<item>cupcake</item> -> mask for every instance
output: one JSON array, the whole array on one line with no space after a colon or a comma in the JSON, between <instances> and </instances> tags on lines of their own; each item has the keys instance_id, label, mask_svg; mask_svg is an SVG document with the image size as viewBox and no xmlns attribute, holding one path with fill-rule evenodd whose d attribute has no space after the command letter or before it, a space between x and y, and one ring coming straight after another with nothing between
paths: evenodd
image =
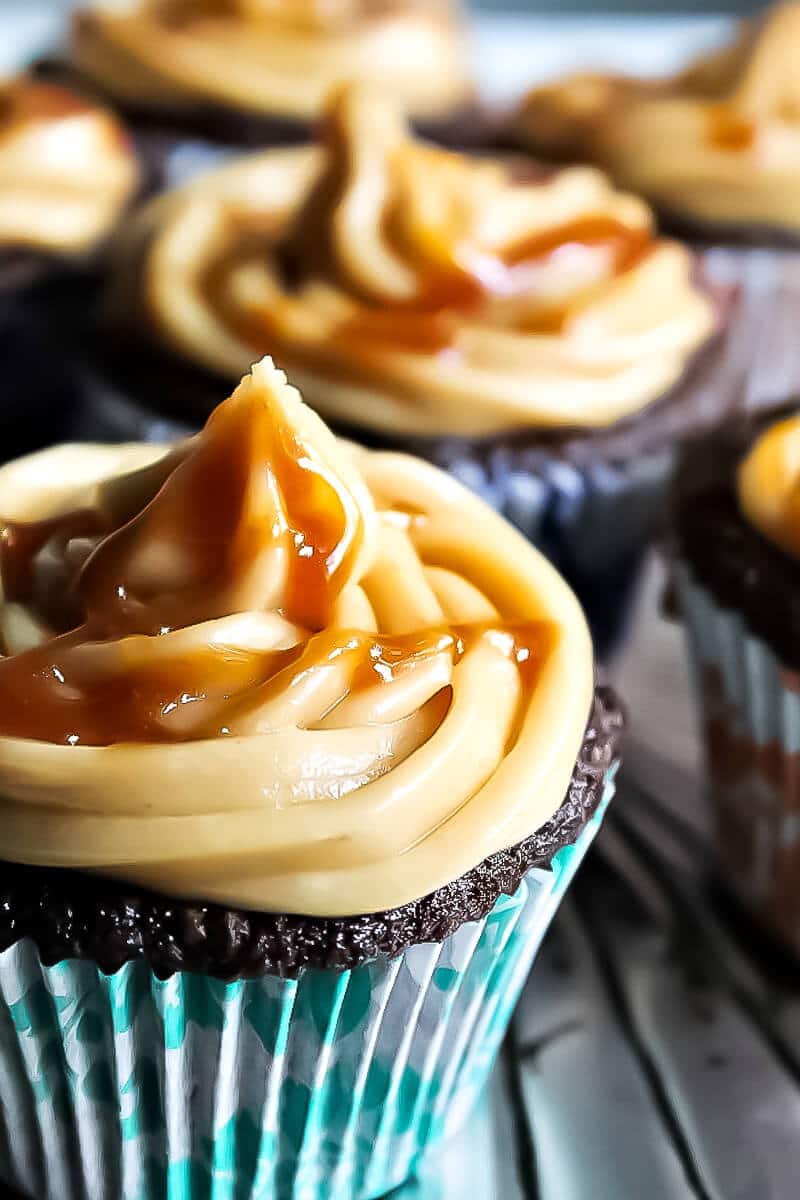
<instances>
[{"instance_id":1,"label":"cupcake","mask_svg":"<svg viewBox=\"0 0 800 1200\"><path fill-rule=\"evenodd\" d=\"M464 118L472 100L463 26L457 5L451 0L180 0L139 0L125 10L101 2L79 11L74 21L68 68L123 109L135 123L178 136L187 135L218 143L255 145L306 140L331 90L348 81L378 82L423 126L451 136L468 136L470 127Z\"/></svg>"},{"instance_id":2,"label":"cupcake","mask_svg":"<svg viewBox=\"0 0 800 1200\"><path fill-rule=\"evenodd\" d=\"M43 436L59 436L61 416L79 399L70 379L70 363L59 337L52 332L54 308L65 300L74 309L76 295L84 308L88 302L88 290L94 283L95 255L134 193L137 183L137 163L121 128L113 115L86 103L65 88L22 77L0 83L0 383L3 389L3 439L0 460L42 444Z\"/></svg>"},{"instance_id":3,"label":"cupcake","mask_svg":"<svg viewBox=\"0 0 800 1200\"><path fill-rule=\"evenodd\" d=\"M653 81L598 74L579 75L535 89L520 108L514 127L515 142L546 156L593 162L607 169L616 182L643 195L655 206L665 226L689 237L708 283L735 291L748 344L755 352L779 325L794 324L800 309L800 112L795 61L800 53L800 3L774 6L760 20L743 24L733 43L693 63L673 78ZM791 332L765 360L766 370L757 373L736 363L737 346L727 373L737 372L752 401L768 407L800 388L800 344Z\"/></svg>"},{"instance_id":4,"label":"cupcake","mask_svg":"<svg viewBox=\"0 0 800 1200\"><path fill-rule=\"evenodd\" d=\"M533 89L516 115L515 132L518 142L544 156L595 162L605 168L619 184L646 197L666 219L718 237L721 231L751 237L755 231L796 239L800 231L800 117L795 60L800 48L800 3L776 5L761 21L743 23L733 43L701 58L670 79L647 80L597 73L579 74Z\"/></svg>"},{"instance_id":5,"label":"cupcake","mask_svg":"<svg viewBox=\"0 0 800 1200\"><path fill-rule=\"evenodd\" d=\"M215 376L235 379L255 355L273 350L287 365L309 401L325 417L363 440L411 450L450 470L499 508L550 554L591 608L618 610L616 576L628 578L662 503L662 488L675 437L718 416L724 400L700 403L684 376L715 328L715 307L693 281L691 257L681 245L655 237L649 210L640 200L614 191L602 173L580 168L533 179L526 165L457 154L416 141L390 100L350 87L332 100L318 148L271 151L240 160L156 200L128 227L118 249L112 306L118 327L158 342L172 359L116 348L106 334L99 340L103 374L122 392L197 420L197 401L216 394Z\"/></svg>"},{"instance_id":6,"label":"cupcake","mask_svg":"<svg viewBox=\"0 0 800 1200\"><path fill-rule=\"evenodd\" d=\"M798 837L797 749L800 744L800 508L800 416L795 405L740 421L712 439L691 447L679 474L676 500L675 577L679 607L685 621L705 743L710 795L717 824L717 844L725 877L763 925L796 950L800 950L800 844Z\"/></svg>"},{"instance_id":7,"label":"cupcake","mask_svg":"<svg viewBox=\"0 0 800 1200\"><path fill-rule=\"evenodd\" d=\"M61 86L21 77L0 84L0 289L3 294L52 273L54 266L84 262L108 234L136 190L137 165L122 128L111 114L88 103Z\"/></svg>"},{"instance_id":8,"label":"cupcake","mask_svg":"<svg viewBox=\"0 0 800 1200\"><path fill-rule=\"evenodd\" d=\"M37 1200L201 1194L359 1200L384 1194L408 1177L426 1152L464 1120L483 1086L539 941L611 798L622 718L609 689L594 687L590 640L580 607L554 569L490 508L427 463L338 442L266 359L211 416L202 434L171 447L66 445L17 461L0 471L2 582L0 684L0 1076L12 1136L0 1139L0 1176Z\"/></svg>"}]
</instances>

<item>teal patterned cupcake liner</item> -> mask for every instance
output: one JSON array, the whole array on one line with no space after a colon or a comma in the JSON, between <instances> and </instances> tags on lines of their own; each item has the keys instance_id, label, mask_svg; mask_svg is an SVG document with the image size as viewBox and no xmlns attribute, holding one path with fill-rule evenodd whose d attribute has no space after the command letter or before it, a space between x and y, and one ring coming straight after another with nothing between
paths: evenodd
<instances>
[{"instance_id":1,"label":"teal patterned cupcake liner","mask_svg":"<svg viewBox=\"0 0 800 1200\"><path fill-rule=\"evenodd\" d=\"M130 963L109 977L91 963L72 960L44 967L31 940L21 940L0 956L0 1177L37 1200L365 1200L383 1195L412 1175L425 1152L464 1123L487 1080L523 982L554 912L599 826L614 789L609 777L602 804L574 844L560 849L547 869L531 869L513 897L502 896L485 919L465 924L440 944L415 945L393 961L379 960L346 972L309 970L296 981L270 976L228 984L189 972L159 981L143 962Z\"/></svg>"}]
</instances>

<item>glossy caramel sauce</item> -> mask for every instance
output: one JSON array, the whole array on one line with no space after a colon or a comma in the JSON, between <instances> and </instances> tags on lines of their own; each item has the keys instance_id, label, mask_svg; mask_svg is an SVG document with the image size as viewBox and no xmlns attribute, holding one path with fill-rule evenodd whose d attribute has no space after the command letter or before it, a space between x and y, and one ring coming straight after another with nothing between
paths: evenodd
<instances>
[{"instance_id":1,"label":"glossy caramel sauce","mask_svg":"<svg viewBox=\"0 0 800 1200\"><path fill-rule=\"evenodd\" d=\"M755 137L755 123L726 105L718 105L709 109L707 116L709 141L717 148L730 151L742 151L751 147Z\"/></svg>"},{"instance_id":2,"label":"glossy caramel sauce","mask_svg":"<svg viewBox=\"0 0 800 1200\"><path fill-rule=\"evenodd\" d=\"M440 628L398 637L328 628L335 599L349 575L364 534L360 514L353 514L322 465L311 457L288 424L277 421L266 405L234 397L212 415L203 433L152 467L116 482L98 506L39 522L5 524L0 539L0 568L6 600L27 604L56 634L30 650L0 658L0 734L71 745L182 741L237 734L243 718L271 699L284 695L300 673L330 663L345 675L345 695L391 681L432 655L447 653L455 665L476 637L492 637L531 685L548 651L550 632L547 625ZM172 650L169 657L151 652L158 636L238 611L235 586L268 549L284 552L286 566L278 611L308 633L289 649L267 651L221 645L199 636L195 648ZM75 537L97 542L70 577L67 564L63 586L41 603L36 593L35 560L44 548L63 552ZM247 604L256 610L270 605L248 593ZM136 511L137 488L142 506Z\"/></svg>"},{"instance_id":3,"label":"glossy caramel sauce","mask_svg":"<svg viewBox=\"0 0 800 1200\"><path fill-rule=\"evenodd\" d=\"M23 603L34 601L33 560L46 545L101 535L94 550L57 596L48 596L43 615L52 629L68 633L26 653L0 659L0 730L59 741L65 733L58 715L67 696L73 713L82 711L91 730L90 742L110 720L117 733L132 736L131 723L99 710L92 718L88 702L75 703L75 696L86 696L86 681L77 650L86 644L141 635L157 635L237 611L230 590L272 543L285 551L287 570L281 610L287 619L313 631L324 628L362 537L359 519L347 515L333 482L305 453L290 429L275 422L265 406L229 402L214 413L201 436L170 458L175 468L139 513L115 528L102 513L83 510L38 523L6 523L0 539L0 567L6 599ZM169 684L148 666L141 681L120 659L119 693L103 665L102 707L129 712L132 699L121 696L127 686L140 696L141 737L148 736L152 695L193 693L212 665L199 662L197 679L185 663ZM255 662L242 685L239 662L218 661L209 674L249 688L267 667ZM274 504L273 494L281 496L282 514Z\"/></svg>"},{"instance_id":4,"label":"glossy caramel sauce","mask_svg":"<svg viewBox=\"0 0 800 1200\"><path fill-rule=\"evenodd\" d=\"M419 298L407 305L378 309L365 307L336 335L354 346L378 344L420 353L440 353L454 348L459 327L457 316L478 312L486 301L496 297L507 297L527 293L535 299L535 291L525 273L525 268L543 265L570 246L607 249L611 257L613 274L620 274L632 268L652 248L650 230L630 228L615 220L598 217L559 227L534 236L496 255L484 257L484 270L474 272L454 261L451 271L429 272L421 288ZM569 310L558 308L546 310L515 328L531 333L559 333L568 318Z\"/></svg>"},{"instance_id":5,"label":"glossy caramel sauce","mask_svg":"<svg viewBox=\"0 0 800 1200\"><path fill-rule=\"evenodd\" d=\"M302 304L302 288L317 281L332 285L357 306L321 345L299 337L303 362L319 358L327 371L337 371L336 357L347 356L349 372L369 377L371 360L393 350L431 356L454 350L464 314L480 315L492 301L520 298L540 304L541 312L528 312L509 327L527 333L560 333L572 313L568 304L551 304L533 272L574 247L607 252L609 273L617 275L634 268L654 246L652 231L597 214L535 233L505 248L484 250L475 239L473 207L468 200L472 165L463 156L408 140L403 129L387 125L384 142L370 143L366 102L353 112L346 92L329 104L319 135L325 163L283 230L271 236L267 229L232 229L233 253L212 263L200 285L211 307L257 352L281 352L290 360L299 348L284 332L295 302ZM361 175L368 179L379 172L383 180L362 219L378 223L375 233L390 254L410 267L417 284L413 297L398 301L354 266L338 242L344 234L337 221ZM286 295L245 311L229 303L229 282L238 269L266 254L272 257ZM409 217L407 188L424 189L423 179L430 179L431 197L413 195L425 216ZM328 360L327 349L335 351L333 364ZM516 186L509 168L509 186Z\"/></svg>"},{"instance_id":6,"label":"glossy caramel sauce","mask_svg":"<svg viewBox=\"0 0 800 1200\"><path fill-rule=\"evenodd\" d=\"M443 240L438 249L437 264L417 263L421 281L418 295L406 303L371 302L365 296L357 314L342 324L336 334L337 345L369 358L372 351L382 347L422 354L438 354L454 348L459 328L458 317L471 313L479 314L483 305L492 298L528 294L535 300L535 287L525 269L545 264L572 246L608 251L613 276L634 269L654 247L650 229L630 227L612 218L601 216L586 218L536 234L495 254L472 256ZM347 283L337 278L335 259L330 243L329 198L322 189L310 197L310 202L277 253L287 283L294 289L315 278ZM280 323L274 310L263 309L246 323L238 316L234 330L259 350L280 338ZM568 307L546 308L516 328L531 333L560 333L570 314ZM205 292L212 298L219 295L210 278ZM386 222L387 235L392 233L391 217Z\"/></svg>"},{"instance_id":7,"label":"glossy caramel sauce","mask_svg":"<svg viewBox=\"0 0 800 1200\"><path fill-rule=\"evenodd\" d=\"M455 666L479 637L490 637L518 667L525 686L532 689L551 645L552 627L541 623L527 625L452 627L391 636L344 630L324 631L288 650L257 652L210 645L171 658L169 662L130 661L123 644L104 654L108 644L88 645L90 634L85 626L10 658L0 659L0 734L61 744L102 746L134 742L163 743L238 735L243 710L248 712L284 694L301 673L331 664L344 671L347 682L341 698L386 684L433 656L447 653Z\"/></svg>"}]
</instances>

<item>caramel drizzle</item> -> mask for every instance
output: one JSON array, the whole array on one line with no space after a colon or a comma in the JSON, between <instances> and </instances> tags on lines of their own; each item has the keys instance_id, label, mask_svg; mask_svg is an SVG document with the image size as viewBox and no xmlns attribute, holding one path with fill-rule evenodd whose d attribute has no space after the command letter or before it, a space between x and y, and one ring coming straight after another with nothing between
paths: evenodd
<instances>
[{"instance_id":1,"label":"caramel drizzle","mask_svg":"<svg viewBox=\"0 0 800 1200\"><path fill-rule=\"evenodd\" d=\"M479 315L486 301L527 293L536 296L527 270L544 265L570 247L605 249L609 252L611 276L618 276L634 268L652 251L654 243L649 228L631 228L612 218L600 216L587 218L534 235L500 253L461 260L453 252L448 270L427 270L418 295L407 303L361 304L356 313L336 329L335 340L338 348L369 359L374 349L386 348L433 355L454 349L461 320L466 315ZM248 319L237 313L228 316L234 330L258 351L281 342L281 315L271 307L260 309ZM507 327L532 334L560 333L572 314L571 306L548 309ZM211 303L217 304L221 283L234 264L231 260L216 264L207 274L203 288ZM278 248L278 258L292 289L315 276L300 270L297 259L287 255L285 245ZM304 236L319 251L325 240L314 228ZM330 269L320 269L319 279L331 275Z\"/></svg>"},{"instance_id":2,"label":"caramel drizzle","mask_svg":"<svg viewBox=\"0 0 800 1200\"><path fill-rule=\"evenodd\" d=\"M420 283L416 296L402 303L360 293L353 281L342 277L337 262L333 216L346 193L358 151L340 102L333 101L320 132L327 164L304 199L284 235L276 243L273 252L287 288L291 293L313 280L329 281L359 301L359 310L336 331L336 344L357 354L376 346L434 355L453 348L463 314L479 314L489 300L526 295L536 301L536 284L530 269L543 266L571 247L607 250L611 275L617 276L634 268L653 249L653 237L648 227L630 227L613 217L594 215L536 233L499 251L482 251L470 244L469 229L429 230L425 250L406 244L399 207L390 200L382 216L382 235L388 247L415 267ZM241 314L232 315L235 331L259 348L280 340L280 314L265 308L243 322ZM571 315L568 304L555 312L549 310L510 327L529 333L558 333ZM387 151L386 172L402 171L403 154L430 155L432 171L445 152L403 143ZM207 273L204 289L212 305L223 290L219 285L234 262L219 263ZM450 186L457 189L457 174Z\"/></svg>"},{"instance_id":3,"label":"caramel drizzle","mask_svg":"<svg viewBox=\"0 0 800 1200\"><path fill-rule=\"evenodd\" d=\"M354 692L389 683L431 656L447 653L454 666L478 637L490 637L532 683L550 643L546 625L443 627L400 637L328 628L336 598L349 577L363 537L362 518L349 511L347 498L289 427L274 418L266 407L234 397L212 415L203 433L144 471L113 482L94 509L79 509L45 522L7 522L0 538L0 569L6 601L28 605L57 634L31 649L0 659L0 734L71 745L107 745L124 742L171 742L237 734L244 714L283 694L303 672L334 663L347 680L340 700ZM268 650L226 646L207 641L169 658L134 651L136 637L147 639L246 609L277 611L302 632L290 649ZM65 561L63 587L38 602L34 561L45 546L63 552L74 538L100 539L86 559L71 572ZM278 607L269 600L269 588L258 577L243 599L236 587L261 560L266 547L286 555Z\"/></svg>"},{"instance_id":4,"label":"caramel drizzle","mask_svg":"<svg viewBox=\"0 0 800 1200\"><path fill-rule=\"evenodd\" d=\"M712 144L719 149L734 152L747 150L752 146L756 133L755 122L735 110L732 106L720 104L709 107L707 115L708 137Z\"/></svg>"},{"instance_id":5,"label":"caramel drizzle","mask_svg":"<svg viewBox=\"0 0 800 1200\"><path fill-rule=\"evenodd\" d=\"M98 737L117 720L86 699L90 690L102 706L131 710L124 689L141 687L140 735L149 735L154 694L161 691L195 694L209 669L228 679L231 690L254 685L266 668L265 662L251 664L255 673L242 676L240 663L201 661L182 665L180 680L164 681L147 668L141 681L128 669L115 684L113 674L102 681L87 679L76 651L90 643L114 641L137 635L155 636L239 611L235 585L256 568L267 547L277 547L285 554L286 574L279 611L291 622L313 631L325 628L363 537L360 519L349 512L322 464L308 454L289 428L272 419L267 409L234 398L214 412L201 436L166 459L168 475L135 515L129 515L130 496L110 499L108 511L78 510L52 520L28 523L7 522L0 537L0 571L6 600L36 606L33 560L48 543L63 549L70 538L101 537L91 554L36 613L64 635L24 653L0 659L0 731L60 741L66 732L60 716L65 702L72 708L71 733L82 715ZM116 731L131 734L136 721L122 720ZM152 482L152 470L143 473L145 487ZM253 609L266 606L250 594ZM209 650L210 659L225 659L217 651Z\"/></svg>"}]
</instances>

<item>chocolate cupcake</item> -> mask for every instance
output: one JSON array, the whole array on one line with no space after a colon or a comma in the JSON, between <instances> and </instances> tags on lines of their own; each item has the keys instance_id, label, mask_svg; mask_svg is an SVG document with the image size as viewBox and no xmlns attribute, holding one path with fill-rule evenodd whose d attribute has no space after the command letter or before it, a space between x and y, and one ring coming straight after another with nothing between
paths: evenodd
<instances>
[{"instance_id":1,"label":"chocolate cupcake","mask_svg":"<svg viewBox=\"0 0 800 1200\"><path fill-rule=\"evenodd\" d=\"M668 79L652 81L596 73L578 75L534 89L518 110L512 129L514 142L544 157L592 162L605 168L617 183L642 195L655 206L665 226L690 239L709 281L737 288L742 308L766 330L782 321L785 311L800 312L800 102L795 64L800 52L800 3L776 5L757 21L743 23L735 40ZM797 338L787 337L779 348L783 391L774 391L771 370L760 376L751 372L748 384L752 398L769 407L800 386L800 354Z\"/></svg>"},{"instance_id":2,"label":"chocolate cupcake","mask_svg":"<svg viewBox=\"0 0 800 1200\"><path fill-rule=\"evenodd\" d=\"M619 614L617 577L628 580L658 512L675 437L720 416L726 400L699 401L684 377L715 328L714 306L693 281L691 258L681 245L655 238L645 204L613 190L599 171L570 170L534 180L513 162L457 155L415 140L391 102L360 89L347 89L332 100L319 148L273 151L237 161L163 197L142 212L120 242L112 303L118 327L146 335L173 354L172 370L139 354L100 338L104 378L156 409L166 402L185 419L203 393L197 373L235 379L254 355L272 349L289 365L310 403L340 428L370 442L411 450L448 469L473 486L547 550L587 602L596 627ZM181 387L178 359L193 367Z\"/></svg>"},{"instance_id":3,"label":"chocolate cupcake","mask_svg":"<svg viewBox=\"0 0 800 1200\"><path fill-rule=\"evenodd\" d=\"M212 416L201 435L170 448L65 446L18 461L0 470L3 599L0 614L0 1058L9 1136L0 1140L0 1176L38 1200L155 1195L184 1186L215 1191L233 1177L241 1200L266 1194L352 1200L382 1195L404 1181L427 1150L464 1120L484 1083L538 943L611 798L622 717L608 689L594 689L590 638L577 601L551 566L491 509L427 463L338 443L266 360Z\"/></svg>"},{"instance_id":4,"label":"chocolate cupcake","mask_svg":"<svg viewBox=\"0 0 800 1200\"><path fill-rule=\"evenodd\" d=\"M0 86L0 289L5 293L39 280L59 266L84 264L97 246L107 237L136 189L138 174L136 161L121 127L111 114L88 103L61 86L20 77Z\"/></svg>"},{"instance_id":5,"label":"chocolate cupcake","mask_svg":"<svg viewBox=\"0 0 800 1200\"><path fill-rule=\"evenodd\" d=\"M718 848L726 879L767 929L800 951L800 844L798 837L797 755L800 744L800 541L797 498L800 475L800 418L796 405L744 420L688 451L677 482L674 572L680 609L684 617L705 742L711 798L717 819Z\"/></svg>"},{"instance_id":6,"label":"chocolate cupcake","mask_svg":"<svg viewBox=\"0 0 800 1200\"><path fill-rule=\"evenodd\" d=\"M60 86L19 78L0 84L0 384L3 390L3 436L0 460L19 454L63 433L61 419L80 399L55 314L76 305L86 307L97 282L95 255L129 202L137 184L137 163L121 127L111 114L87 103Z\"/></svg>"},{"instance_id":7,"label":"chocolate cupcake","mask_svg":"<svg viewBox=\"0 0 800 1200\"><path fill-rule=\"evenodd\" d=\"M699 59L670 79L648 80L597 73L580 74L535 88L522 104L515 118L514 133L517 143L545 157L592 162L604 167L619 184L646 197L666 220L719 238L720 232L749 237L785 235L795 242L800 231L800 110L795 63L800 46L800 3L776 5L761 21L743 23L733 43Z\"/></svg>"},{"instance_id":8,"label":"chocolate cupcake","mask_svg":"<svg viewBox=\"0 0 800 1200\"><path fill-rule=\"evenodd\" d=\"M140 0L124 12L101 3L86 7L76 15L66 68L117 104L135 125L179 145L187 137L202 143L255 146L306 141L331 91L346 82L380 83L426 130L450 138L470 137L475 108L466 60L465 32L455 0L216 0Z\"/></svg>"}]
</instances>

